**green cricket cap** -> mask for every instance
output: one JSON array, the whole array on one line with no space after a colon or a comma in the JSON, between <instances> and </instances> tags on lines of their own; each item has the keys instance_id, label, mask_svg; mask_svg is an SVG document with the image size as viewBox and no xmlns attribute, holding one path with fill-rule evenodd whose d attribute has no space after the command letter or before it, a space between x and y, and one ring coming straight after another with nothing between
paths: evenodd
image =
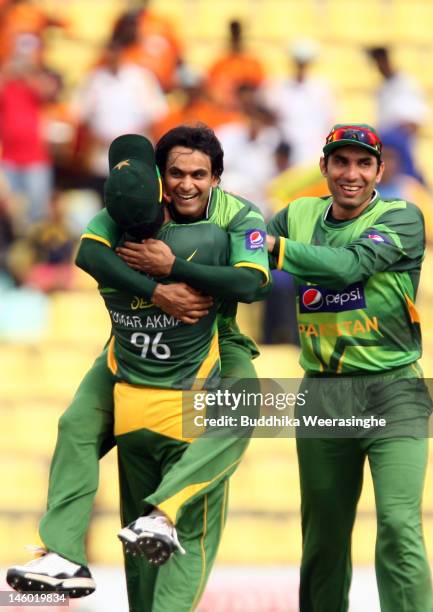
<instances>
[{"instance_id":1,"label":"green cricket cap","mask_svg":"<svg viewBox=\"0 0 433 612\"><path fill-rule=\"evenodd\" d=\"M154 150L150 141L143 136L134 134L127 134L118 137L111 144L109 150L109 166L110 172L104 186L104 199L107 210L112 219L126 231L130 231L147 224L151 224L161 217L162 197L162 184L156 163Z\"/></svg>"},{"instance_id":2,"label":"green cricket cap","mask_svg":"<svg viewBox=\"0 0 433 612\"><path fill-rule=\"evenodd\" d=\"M337 148L345 146L358 146L367 150L379 159L381 155L382 145L380 138L374 128L367 124L335 124L326 138L326 142L323 150L324 156L328 155Z\"/></svg>"}]
</instances>

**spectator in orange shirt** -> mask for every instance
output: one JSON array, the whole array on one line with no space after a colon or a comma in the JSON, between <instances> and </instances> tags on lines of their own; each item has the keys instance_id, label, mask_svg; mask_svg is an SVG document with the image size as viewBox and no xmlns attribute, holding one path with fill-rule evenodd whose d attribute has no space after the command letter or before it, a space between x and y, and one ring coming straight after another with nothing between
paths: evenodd
<instances>
[{"instance_id":1,"label":"spectator in orange shirt","mask_svg":"<svg viewBox=\"0 0 433 612\"><path fill-rule=\"evenodd\" d=\"M234 107L237 103L237 93L241 85L249 85L254 88L258 88L263 83L265 76L265 71L263 66L259 59L244 50L244 43L242 25L239 21L235 20L230 22L229 27L230 34L229 45L229 52L225 54L212 65L208 72L208 90L217 102Z\"/></svg>"},{"instance_id":2,"label":"spectator in orange shirt","mask_svg":"<svg viewBox=\"0 0 433 612\"><path fill-rule=\"evenodd\" d=\"M112 39L124 47L123 56L126 61L135 63L153 72L158 79L162 88L166 92L171 91L177 84L177 70L182 62L181 56L182 50L181 45L170 20L148 9L148 0L140 10L130 11L121 16L114 27Z\"/></svg>"},{"instance_id":3,"label":"spectator in orange shirt","mask_svg":"<svg viewBox=\"0 0 433 612\"><path fill-rule=\"evenodd\" d=\"M40 8L28 0L5 0L0 6L0 65L10 58L17 44L22 44L19 39L24 35L27 39L30 36L40 39L46 27L53 26L64 27L64 22L50 17Z\"/></svg>"}]
</instances>

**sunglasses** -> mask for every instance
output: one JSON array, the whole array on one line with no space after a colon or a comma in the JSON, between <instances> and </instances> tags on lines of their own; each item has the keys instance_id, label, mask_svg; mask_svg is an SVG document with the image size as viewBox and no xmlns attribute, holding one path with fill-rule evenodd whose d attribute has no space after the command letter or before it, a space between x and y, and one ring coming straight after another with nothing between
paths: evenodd
<instances>
[{"instance_id":1,"label":"sunglasses","mask_svg":"<svg viewBox=\"0 0 433 612\"><path fill-rule=\"evenodd\" d=\"M343 126L331 131L326 140L326 144L343 140L353 140L367 145L375 149L380 155L382 148L382 143L377 134L366 128L361 128L354 126Z\"/></svg>"}]
</instances>

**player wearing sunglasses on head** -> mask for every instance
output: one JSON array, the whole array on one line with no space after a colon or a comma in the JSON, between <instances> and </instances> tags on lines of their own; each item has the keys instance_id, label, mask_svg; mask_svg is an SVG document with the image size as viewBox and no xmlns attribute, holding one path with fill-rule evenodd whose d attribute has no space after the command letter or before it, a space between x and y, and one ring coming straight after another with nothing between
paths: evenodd
<instances>
[{"instance_id":1,"label":"player wearing sunglasses on head","mask_svg":"<svg viewBox=\"0 0 433 612\"><path fill-rule=\"evenodd\" d=\"M417 361L421 355L420 322L415 303L425 243L423 215L416 206L403 200L382 200L376 186L382 177L381 140L373 128L364 124L335 125L328 135L320 162L321 173L326 177L331 195L321 198L302 198L294 201L271 220L268 226L269 244L275 266L294 275L297 283L298 301L297 308L301 349L301 364L305 371L303 390L308 390L308 401L299 416L325 416L344 429L326 434L325 428L298 432L297 445L301 482L303 547L300 590L300 612L347 612L351 574L351 535L362 484L364 462L368 458L374 486L377 517L376 570L382 612L424 612L433 610L431 579L421 528L421 502L427 459L427 424L431 411L431 402ZM387 426L368 430L351 426L353 417L382 417Z\"/></svg>"}]
</instances>

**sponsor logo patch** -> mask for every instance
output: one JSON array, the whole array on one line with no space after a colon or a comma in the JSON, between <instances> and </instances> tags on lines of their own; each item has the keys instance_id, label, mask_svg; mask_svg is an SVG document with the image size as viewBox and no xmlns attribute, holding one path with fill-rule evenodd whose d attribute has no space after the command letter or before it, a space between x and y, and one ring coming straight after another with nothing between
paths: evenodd
<instances>
[{"instance_id":1,"label":"sponsor logo patch","mask_svg":"<svg viewBox=\"0 0 433 612\"><path fill-rule=\"evenodd\" d=\"M374 241L374 242L381 243L392 244L392 242L390 238L385 234L380 233L374 230L369 231L367 230L366 234L368 238Z\"/></svg>"},{"instance_id":2,"label":"sponsor logo patch","mask_svg":"<svg viewBox=\"0 0 433 612\"><path fill-rule=\"evenodd\" d=\"M363 285L359 282L340 290L332 290L317 286L314 287L305 285L299 285L299 308L301 313L324 312L340 312L365 308L366 305Z\"/></svg>"},{"instance_id":3,"label":"sponsor logo patch","mask_svg":"<svg viewBox=\"0 0 433 612\"><path fill-rule=\"evenodd\" d=\"M307 312L312 311L319 310L323 305L324 299L323 295L321 291L315 288L310 288L305 290L305 291L302 295L302 303L305 308Z\"/></svg>"},{"instance_id":4,"label":"sponsor logo patch","mask_svg":"<svg viewBox=\"0 0 433 612\"><path fill-rule=\"evenodd\" d=\"M266 235L264 231L257 229L247 230L245 237L246 247L249 250L254 250L261 249L264 247Z\"/></svg>"},{"instance_id":5,"label":"sponsor logo patch","mask_svg":"<svg viewBox=\"0 0 433 612\"><path fill-rule=\"evenodd\" d=\"M384 238L378 234L368 234L368 238L373 240L377 242L385 242Z\"/></svg>"}]
</instances>

